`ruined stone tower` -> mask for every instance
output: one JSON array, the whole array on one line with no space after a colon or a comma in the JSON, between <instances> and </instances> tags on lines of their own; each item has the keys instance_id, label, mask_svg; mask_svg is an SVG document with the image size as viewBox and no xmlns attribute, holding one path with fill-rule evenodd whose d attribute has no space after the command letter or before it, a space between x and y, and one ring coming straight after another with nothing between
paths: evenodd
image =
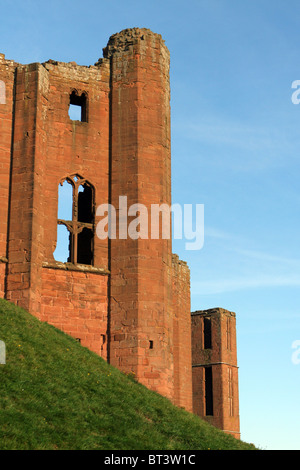
<instances>
[{"instance_id":1,"label":"ruined stone tower","mask_svg":"<svg viewBox=\"0 0 300 470\"><path fill-rule=\"evenodd\" d=\"M215 426L220 428L239 439L239 409L238 378L236 338L236 317L234 313L220 308L192 312L192 356L193 378L193 411Z\"/></svg>"},{"instance_id":2,"label":"ruined stone tower","mask_svg":"<svg viewBox=\"0 0 300 470\"><path fill-rule=\"evenodd\" d=\"M129 221L138 214L128 213L126 209L140 203L149 210L152 204L171 206L170 99L169 74L169 52L161 36L146 29L135 28L122 31L111 37L101 59L93 66L79 66L75 63L48 62L20 65L0 54L0 155L1 181L0 204L0 295L26 309L41 320L56 326L126 373L133 373L141 383L167 397L177 405L192 411L192 361L189 268L172 251L171 238L152 239L149 232L134 239L126 236L124 213ZM116 237L104 238L97 236L97 225L100 218L97 208L104 204L116 207ZM55 256L61 229L68 235L68 255L66 261L58 261ZM71 211L66 215L60 213L59 196L62 187L68 187ZM81 111L76 120L68 114L71 106Z\"/></svg>"}]
</instances>

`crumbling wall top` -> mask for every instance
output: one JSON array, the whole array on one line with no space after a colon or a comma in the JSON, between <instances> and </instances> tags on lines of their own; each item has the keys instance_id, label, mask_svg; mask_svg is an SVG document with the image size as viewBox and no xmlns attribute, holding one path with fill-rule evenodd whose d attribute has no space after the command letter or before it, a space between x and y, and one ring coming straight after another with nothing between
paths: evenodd
<instances>
[{"instance_id":1,"label":"crumbling wall top","mask_svg":"<svg viewBox=\"0 0 300 470\"><path fill-rule=\"evenodd\" d=\"M223 308L215 307L217 308L206 309L208 310L202 310L196 311L191 313L192 316L218 316L222 315L236 317L236 313L225 309Z\"/></svg>"},{"instance_id":2,"label":"crumbling wall top","mask_svg":"<svg viewBox=\"0 0 300 470\"><path fill-rule=\"evenodd\" d=\"M128 29L125 29L120 32L115 34L111 36L106 47L102 49L104 58L110 58L114 52L121 52L129 50L130 46L136 44L140 41L150 40L158 41L160 44L167 52L169 55L169 52L161 35L153 32L149 29L145 28L132 28Z\"/></svg>"},{"instance_id":3,"label":"crumbling wall top","mask_svg":"<svg viewBox=\"0 0 300 470\"><path fill-rule=\"evenodd\" d=\"M1 66L2 64L10 66L13 65L11 66L16 66L19 64L15 62L15 61L7 59L6 58L4 53L0 53L0 62Z\"/></svg>"}]
</instances>

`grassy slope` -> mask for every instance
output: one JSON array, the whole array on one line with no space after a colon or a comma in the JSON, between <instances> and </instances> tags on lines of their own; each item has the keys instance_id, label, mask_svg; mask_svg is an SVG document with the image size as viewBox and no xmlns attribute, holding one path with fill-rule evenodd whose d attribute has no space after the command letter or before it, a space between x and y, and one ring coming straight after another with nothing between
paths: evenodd
<instances>
[{"instance_id":1,"label":"grassy slope","mask_svg":"<svg viewBox=\"0 0 300 470\"><path fill-rule=\"evenodd\" d=\"M6 343L6 365L0 365L0 449L93 449L116 450L186 450L209 449L252 449L250 445L236 440L204 422L197 417L173 406L168 400L148 390L111 366L68 336L45 323L40 322L26 312L5 301L0 298L0 339Z\"/></svg>"}]
</instances>

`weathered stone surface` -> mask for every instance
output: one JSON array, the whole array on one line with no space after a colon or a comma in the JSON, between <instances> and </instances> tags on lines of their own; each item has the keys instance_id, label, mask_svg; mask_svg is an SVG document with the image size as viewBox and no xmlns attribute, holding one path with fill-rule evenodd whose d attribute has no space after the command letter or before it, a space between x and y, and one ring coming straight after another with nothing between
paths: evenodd
<instances>
[{"instance_id":1,"label":"weathered stone surface","mask_svg":"<svg viewBox=\"0 0 300 470\"><path fill-rule=\"evenodd\" d=\"M53 60L25 65L15 63L0 53L0 163L1 181L0 204L0 296L22 306L40 319L61 329L126 373L133 373L141 383L169 398L176 404L192 412L192 358L190 304L190 275L188 266L172 253L171 240L163 238L155 239L132 238L99 239L94 231L97 224L96 207L109 203L118 209L120 196L126 196L128 207L136 203L143 204L150 211L151 204L171 204L171 174L169 52L161 36L146 29L132 28L113 35L104 50L104 56L92 66L79 66L75 62L63 63ZM73 220L58 219L58 187L66 180L73 187ZM58 225L64 225L70 233L70 255L67 263L56 262L53 255L57 244ZM90 220L80 220L84 198L77 193L81 181L90 205ZM81 119L70 119L68 112L70 104L81 108ZM82 261L80 250L90 250L90 262ZM94 233L94 238L80 238L80 234Z\"/></svg>"},{"instance_id":2,"label":"weathered stone surface","mask_svg":"<svg viewBox=\"0 0 300 470\"><path fill-rule=\"evenodd\" d=\"M194 412L216 426L237 438L240 438L239 411L238 374L237 359L236 330L236 317L235 313L219 308L192 312L192 353L193 375L193 392ZM209 392L206 388L205 379L205 372L209 367L212 372L212 388L211 392L213 405L213 414L211 415L206 413L206 397Z\"/></svg>"}]
</instances>

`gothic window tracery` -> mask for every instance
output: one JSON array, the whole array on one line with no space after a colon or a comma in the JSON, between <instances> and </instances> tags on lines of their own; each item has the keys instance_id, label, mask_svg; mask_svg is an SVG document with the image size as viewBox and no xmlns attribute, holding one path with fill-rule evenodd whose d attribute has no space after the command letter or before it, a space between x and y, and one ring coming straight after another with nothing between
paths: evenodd
<instances>
[{"instance_id":1,"label":"gothic window tracery","mask_svg":"<svg viewBox=\"0 0 300 470\"><path fill-rule=\"evenodd\" d=\"M80 264L93 265L93 259L94 225L94 187L85 179L76 173L61 180L59 188L65 188L59 195L58 216L57 224L66 228L69 236L68 251L66 261L75 264Z\"/></svg>"}]
</instances>

